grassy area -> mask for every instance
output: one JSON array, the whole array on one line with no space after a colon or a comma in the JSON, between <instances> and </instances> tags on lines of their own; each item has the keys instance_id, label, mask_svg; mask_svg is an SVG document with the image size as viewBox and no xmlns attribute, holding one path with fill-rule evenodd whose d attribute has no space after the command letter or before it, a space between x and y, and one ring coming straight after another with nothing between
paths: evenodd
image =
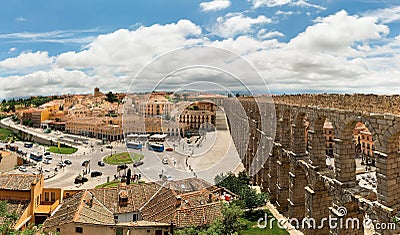
<instances>
[{"instance_id":1,"label":"grassy area","mask_svg":"<svg viewBox=\"0 0 400 235\"><path fill-rule=\"evenodd\" d=\"M76 148L70 147L60 147L60 151L59 151L57 146L51 146L47 148L47 151L54 153L67 154L72 154L76 152L77 150Z\"/></svg>"},{"instance_id":2,"label":"grassy area","mask_svg":"<svg viewBox=\"0 0 400 235\"><path fill-rule=\"evenodd\" d=\"M133 156L131 155L127 152L121 152L123 153L119 153L108 156L103 159L104 162L108 164L116 165L123 164L128 164L133 163L139 161L144 158L143 154L139 153L133 153Z\"/></svg>"},{"instance_id":3,"label":"grassy area","mask_svg":"<svg viewBox=\"0 0 400 235\"><path fill-rule=\"evenodd\" d=\"M118 180L113 180L115 181L110 181L110 182L97 185L95 188L106 188L117 187L119 185L120 181ZM144 180L140 180L137 182L131 182L131 184L141 184L146 182Z\"/></svg>"},{"instance_id":4,"label":"grassy area","mask_svg":"<svg viewBox=\"0 0 400 235\"><path fill-rule=\"evenodd\" d=\"M11 130L0 128L0 140L5 141L7 138L12 132Z\"/></svg>"},{"instance_id":5,"label":"grassy area","mask_svg":"<svg viewBox=\"0 0 400 235\"><path fill-rule=\"evenodd\" d=\"M267 235L288 235L289 233L285 230L280 228L277 223L277 220L272 220L271 218L272 214L268 211L254 211L250 212L246 212L244 218L245 216L245 221L248 226L248 229L242 232L243 235L256 235L260 234ZM262 226L266 225L265 229L258 226L258 222L257 222L260 218L264 218L263 219L260 223ZM268 223L264 225L265 219L265 212L268 216ZM269 223L271 220L272 222L272 228Z\"/></svg>"},{"instance_id":6,"label":"grassy area","mask_svg":"<svg viewBox=\"0 0 400 235\"><path fill-rule=\"evenodd\" d=\"M109 181L111 182L101 184L96 186L95 188L104 188L117 187L120 182L121 181L115 180L117 181Z\"/></svg>"}]
</instances>

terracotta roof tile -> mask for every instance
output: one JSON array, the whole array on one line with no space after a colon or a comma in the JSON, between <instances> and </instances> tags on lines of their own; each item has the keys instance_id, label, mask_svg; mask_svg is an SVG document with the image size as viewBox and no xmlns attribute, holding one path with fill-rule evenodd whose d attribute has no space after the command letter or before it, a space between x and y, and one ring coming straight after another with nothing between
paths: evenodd
<instances>
[{"instance_id":1,"label":"terracotta roof tile","mask_svg":"<svg viewBox=\"0 0 400 235\"><path fill-rule=\"evenodd\" d=\"M31 184L34 182L38 182L40 179L41 175L25 174L0 174L0 189L13 190L18 190L27 191L31 189Z\"/></svg>"},{"instance_id":2,"label":"terracotta roof tile","mask_svg":"<svg viewBox=\"0 0 400 235\"><path fill-rule=\"evenodd\" d=\"M97 199L93 196L91 192L85 190L75 194L66 200L61 207L53 216L46 220L43 226L46 227L51 227L74 222L80 223L91 224L111 225L114 224L114 220L113 213L109 210Z\"/></svg>"},{"instance_id":3,"label":"terracotta roof tile","mask_svg":"<svg viewBox=\"0 0 400 235\"><path fill-rule=\"evenodd\" d=\"M222 202L216 202L210 203L205 205L176 210L175 219L175 223L177 227L200 226L204 225L209 224L218 218L222 218Z\"/></svg>"},{"instance_id":4,"label":"terracotta roof tile","mask_svg":"<svg viewBox=\"0 0 400 235\"><path fill-rule=\"evenodd\" d=\"M27 200L5 200L7 204L7 205L6 209L8 213L15 213L18 217L19 218L25 211L29 205L30 202ZM0 217L0 224L3 224L4 220L4 218L2 217Z\"/></svg>"}]
</instances>

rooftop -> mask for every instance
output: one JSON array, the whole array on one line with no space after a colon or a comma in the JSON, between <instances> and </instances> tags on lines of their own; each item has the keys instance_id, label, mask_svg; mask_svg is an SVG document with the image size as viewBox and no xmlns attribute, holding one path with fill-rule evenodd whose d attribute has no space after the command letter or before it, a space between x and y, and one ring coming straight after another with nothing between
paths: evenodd
<instances>
[{"instance_id":1,"label":"rooftop","mask_svg":"<svg viewBox=\"0 0 400 235\"><path fill-rule=\"evenodd\" d=\"M65 200L63 205L60 208L53 216L46 220L43 226L46 227L51 227L64 224L73 223L71 222L89 224L110 225L114 224L114 220L113 213L109 210L90 192L86 190L75 194L69 198Z\"/></svg>"},{"instance_id":2,"label":"rooftop","mask_svg":"<svg viewBox=\"0 0 400 235\"><path fill-rule=\"evenodd\" d=\"M31 190L31 184L33 183L37 183L43 175L23 174L0 174L0 189L7 190L14 190L27 191Z\"/></svg>"}]
</instances>

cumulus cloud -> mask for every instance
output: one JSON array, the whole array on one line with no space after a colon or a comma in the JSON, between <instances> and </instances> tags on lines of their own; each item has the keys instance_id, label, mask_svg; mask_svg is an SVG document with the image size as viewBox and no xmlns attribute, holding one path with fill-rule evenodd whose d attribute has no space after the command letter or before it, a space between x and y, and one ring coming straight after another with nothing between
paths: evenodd
<instances>
[{"instance_id":1,"label":"cumulus cloud","mask_svg":"<svg viewBox=\"0 0 400 235\"><path fill-rule=\"evenodd\" d=\"M34 53L30 52L24 52L17 56L18 57L8 58L2 61L0 61L0 68L7 69L22 69L40 66L49 65L53 62L53 58L48 56L48 52L45 52L39 51ZM10 51L11 52L15 51L15 49L11 48Z\"/></svg>"},{"instance_id":2,"label":"cumulus cloud","mask_svg":"<svg viewBox=\"0 0 400 235\"><path fill-rule=\"evenodd\" d=\"M283 33L265 28L261 29L253 26L261 26L270 22L268 18L261 16L251 18L238 13L225 15L219 23L229 30L222 32L225 36L234 34L239 36L213 40L202 31L201 27L188 20L181 20L175 23L160 25L142 26L134 30L121 29L111 33L99 35L81 51L63 53L53 58L48 56L47 52L27 52L0 62L0 68L14 69L32 66L44 66L47 68L22 75L3 76L0 80L0 97L10 97L43 94L86 93L97 86L103 90L126 91L135 75L149 62L153 60L158 61L144 74L145 78L140 81L145 85L152 87L166 74L168 68L176 68L201 62L214 65L237 72L246 84L253 82L253 77L247 76L235 53L240 55L254 66L269 85L273 93L284 92L362 92L387 93L394 92L393 87L399 87L400 47L400 37L387 39L388 27L378 22L376 18L368 16L353 16L344 11L341 11L329 16L316 19L311 26L288 42L280 42L277 38L281 37ZM220 71L213 70L211 74L206 68L201 70L183 71L170 76L170 86L195 82L200 79L224 83L226 75L222 76ZM224 54L206 50L194 50L192 54L187 48L196 45L204 45L223 48L235 52L226 60L220 61ZM172 58L158 56L180 47L186 48L182 53ZM226 86L235 86L234 82L226 81ZM380 39L380 45L370 43ZM244 19L245 26L239 25L243 22L237 19ZM36 84L29 87L25 84Z\"/></svg>"},{"instance_id":3,"label":"cumulus cloud","mask_svg":"<svg viewBox=\"0 0 400 235\"><path fill-rule=\"evenodd\" d=\"M290 0L248 0L253 4L253 8L258 8L264 6L269 7L273 7L285 5L290 3L292 1Z\"/></svg>"},{"instance_id":4,"label":"cumulus cloud","mask_svg":"<svg viewBox=\"0 0 400 235\"><path fill-rule=\"evenodd\" d=\"M256 26L261 26L265 24L271 23L272 21L271 19L263 15L259 15L257 18L253 18L246 16L242 13L229 13L222 17L218 17L216 23L209 29L212 33L221 37L227 38L236 36L242 34L246 34L252 32Z\"/></svg>"},{"instance_id":5,"label":"cumulus cloud","mask_svg":"<svg viewBox=\"0 0 400 235\"><path fill-rule=\"evenodd\" d=\"M85 50L78 52L69 52L61 54L56 61L57 67L77 68L112 67L120 72L124 72L138 69L159 53L163 53L176 48L186 46L195 45L200 41L197 37L201 35L201 28L188 20L181 20L176 23L161 25L156 24L148 27L141 27L136 30L132 31L121 29L111 33L98 36Z\"/></svg>"},{"instance_id":6,"label":"cumulus cloud","mask_svg":"<svg viewBox=\"0 0 400 235\"><path fill-rule=\"evenodd\" d=\"M248 0L253 6L253 8L268 7L278 7L286 5L293 6L305 7L314 8L321 10L325 10L327 8L314 4L312 4L308 2L305 0L296 0L298 1L292 0Z\"/></svg>"},{"instance_id":7,"label":"cumulus cloud","mask_svg":"<svg viewBox=\"0 0 400 235\"><path fill-rule=\"evenodd\" d=\"M262 29L257 33L257 37L260 39L268 39L273 38L286 36L284 34L278 31L267 31L266 29Z\"/></svg>"},{"instance_id":8,"label":"cumulus cloud","mask_svg":"<svg viewBox=\"0 0 400 235\"><path fill-rule=\"evenodd\" d=\"M386 25L377 24L375 19L371 17L365 17L349 16L346 11L343 10L335 14L324 18L319 18L315 21L315 25L310 26L303 32L289 42L289 45L296 48L303 48L312 51L329 52L337 54L343 53L349 55L356 52L351 48L355 42L361 42L373 39L378 39L389 33L389 29Z\"/></svg>"},{"instance_id":9,"label":"cumulus cloud","mask_svg":"<svg viewBox=\"0 0 400 235\"><path fill-rule=\"evenodd\" d=\"M208 2L204 2L200 3L200 7L202 11L206 12L213 11L217 11L228 8L231 4L230 0L215 0Z\"/></svg>"}]
</instances>

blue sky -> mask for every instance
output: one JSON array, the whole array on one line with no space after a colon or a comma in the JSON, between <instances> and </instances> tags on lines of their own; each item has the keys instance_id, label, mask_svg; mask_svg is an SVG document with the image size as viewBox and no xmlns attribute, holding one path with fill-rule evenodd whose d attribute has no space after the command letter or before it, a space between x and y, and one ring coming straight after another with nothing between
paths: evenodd
<instances>
[{"instance_id":1,"label":"blue sky","mask_svg":"<svg viewBox=\"0 0 400 235\"><path fill-rule=\"evenodd\" d=\"M241 55L257 69L273 93L325 92L366 93L396 93L395 87L399 87L400 49L400 5L394 0L246 0L241 1L223 0L212 0L197 1L179 0L135 1L125 0L107 1L103 0L89 1L41 1L16 0L2 2L0 10L0 98L43 94L84 93L98 85L102 90L126 91L134 76L153 58L176 48L197 45L220 47ZM193 72L185 82L202 77ZM192 57L204 58L200 53ZM243 78L245 84L252 82ZM191 57L194 63L200 61ZM154 81L160 78L154 75ZM223 78L219 84L224 85Z\"/></svg>"}]
</instances>

